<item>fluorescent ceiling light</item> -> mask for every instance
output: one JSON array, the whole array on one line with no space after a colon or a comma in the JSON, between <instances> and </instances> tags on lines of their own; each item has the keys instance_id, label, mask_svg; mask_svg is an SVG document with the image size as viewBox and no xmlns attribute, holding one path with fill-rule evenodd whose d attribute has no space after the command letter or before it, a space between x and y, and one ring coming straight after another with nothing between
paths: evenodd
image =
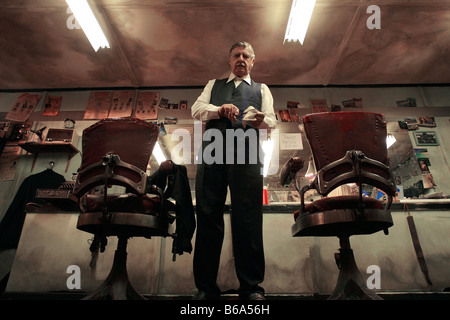
<instances>
[{"instance_id":1,"label":"fluorescent ceiling light","mask_svg":"<svg viewBox=\"0 0 450 320\"><path fill-rule=\"evenodd\" d=\"M95 16L86 0L66 0L67 3L75 17L77 21L86 35L92 46L97 53L99 48L109 48L110 46Z\"/></svg>"},{"instance_id":2,"label":"fluorescent ceiling light","mask_svg":"<svg viewBox=\"0 0 450 320\"><path fill-rule=\"evenodd\" d=\"M308 27L314 8L316 1L314 0L293 0L290 14L283 43L287 40L288 42L293 41L295 42L298 41L303 45L304 40Z\"/></svg>"}]
</instances>

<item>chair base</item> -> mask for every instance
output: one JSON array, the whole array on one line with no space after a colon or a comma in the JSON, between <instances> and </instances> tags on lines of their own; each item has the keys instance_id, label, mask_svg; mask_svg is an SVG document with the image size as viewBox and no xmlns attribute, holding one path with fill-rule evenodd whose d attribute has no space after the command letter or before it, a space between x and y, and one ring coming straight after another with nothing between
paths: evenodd
<instances>
[{"instance_id":1,"label":"chair base","mask_svg":"<svg viewBox=\"0 0 450 320\"><path fill-rule=\"evenodd\" d=\"M117 247L114 257L113 265L108 276L100 287L99 287L90 294L82 299L84 300L147 300L135 290L129 281L126 264L127 262L127 254L126 250L127 242L127 237L119 237L119 241Z\"/></svg>"},{"instance_id":2,"label":"chair base","mask_svg":"<svg viewBox=\"0 0 450 320\"><path fill-rule=\"evenodd\" d=\"M114 212L105 214L98 212L93 213L83 213L79 215L77 225L79 230L106 237L111 236L118 236L118 242L114 257L113 265L108 276L101 286L85 297L84 300L147 300L134 289L129 280L126 266L127 262L127 254L126 250L129 237L141 237L150 238L153 236L174 237L169 231L170 226L167 220L161 218L156 216L136 213Z\"/></svg>"},{"instance_id":3,"label":"chair base","mask_svg":"<svg viewBox=\"0 0 450 320\"><path fill-rule=\"evenodd\" d=\"M377 209L368 209L364 210L364 214L360 214L357 210L351 209L341 209L337 210L332 210L310 214L303 214L298 217L295 223L292 227L292 235L295 237L318 236L334 236L340 238L340 252L335 254L336 262L340 271L335 289L328 299L333 300L380 300L381 298L368 288L356 264L349 240L350 235L367 234L371 234L382 230L387 234L387 229L393 225L392 217L389 211Z\"/></svg>"},{"instance_id":4,"label":"chair base","mask_svg":"<svg viewBox=\"0 0 450 320\"><path fill-rule=\"evenodd\" d=\"M328 300L382 300L382 298L380 297L371 290L367 288L367 285L362 276L357 266L354 258L353 251L350 247L349 239L348 237L340 239L341 247L335 255L336 262L340 271L338 278L337 283L333 292L328 298Z\"/></svg>"}]
</instances>

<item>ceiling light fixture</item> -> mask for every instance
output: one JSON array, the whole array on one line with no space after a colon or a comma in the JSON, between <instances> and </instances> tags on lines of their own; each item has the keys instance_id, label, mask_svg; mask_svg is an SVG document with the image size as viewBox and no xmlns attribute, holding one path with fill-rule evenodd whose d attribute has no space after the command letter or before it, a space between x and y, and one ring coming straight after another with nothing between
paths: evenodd
<instances>
[{"instance_id":1,"label":"ceiling light fixture","mask_svg":"<svg viewBox=\"0 0 450 320\"><path fill-rule=\"evenodd\" d=\"M290 14L283 43L287 40L288 42L295 41L293 42L299 41L302 46L309 24L313 11L315 6L316 0L293 0Z\"/></svg>"},{"instance_id":2,"label":"ceiling light fixture","mask_svg":"<svg viewBox=\"0 0 450 320\"><path fill-rule=\"evenodd\" d=\"M110 48L108 41L102 30L100 25L97 20L90 6L86 0L66 0L66 2L70 8L75 17L75 18L80 25L87 37L95 51L97 52L99 48Z\"/></svg>"}]
</instances>

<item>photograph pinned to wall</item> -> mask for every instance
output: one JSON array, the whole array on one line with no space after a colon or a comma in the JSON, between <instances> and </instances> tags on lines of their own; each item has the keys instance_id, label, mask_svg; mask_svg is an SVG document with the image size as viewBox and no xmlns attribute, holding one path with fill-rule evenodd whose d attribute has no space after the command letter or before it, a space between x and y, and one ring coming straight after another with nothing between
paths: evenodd
<instances>
[{"instance_id":1,"label":"photograph pinned to wall","mask_svg":"<svg viewBox=\"0 0 450 320\"><path fill-rule=\"evenodd\" d=\"M99 92L91 92L88 102L86 110L84 115L84 119L103 119L108 117L109 111L111 104L111 99L112 95L111 92L106 92L103 91Z\"/></svg>"},{"instance_id":2,"label":"photograph pinned to wall","mask_svg":"<svg viewBox=\"0 0 450 320\"><path fill-rule=\"evenodd\" d=\"M280 120L283 122L290 122L292 121L290 115L289 111L286 109L281 109L280 111L279 109Z\"/></svg>"},{"instance_id":3,"label":"photograph pinned to wall","mask_svg":"<svg viewBox=\"0 0 450 320\"><path fill-rule=\"evenodd\" d=\"M23 122L28 120L34 109L38 103L42 95L31 94L27 93L22 93L16 100L12 108L8 113L4 119L7 120L17 122Z\"/></svg>"},{"instance_id":4,"label":"photograph pinned to wall","mask_svg":"<svg viewBox=\"0 0 450 320\"><path fill-rule=\"evenodd\" d=\"M340 105L332 104L331 107L331 112L337 112L341 111L341 107Z\"/></svg>"},{"instance_id":5,"label":"photograph pinned to wall","mask_svg":"<svg viewBox=\"0 0 450 320\"><path fill-rule=\"evenodd\" d=\"M289 114L292 122L300 122L300 116L298 112L297 108L288 108Z\"/></svg>"},{"instance_id":6,"label":"photograph pinned to wall","mask_svg":"<svg viewBox=\"0 0 450 320\"><path fill-rule=\"evenodd\" d=\"M428 189L433 188L437 186L431 173L425 173L427 174L422 174L422 180L424 189Z\"/></svg>"},{"instance_id":7,"label":"photograph pinned to wall","mask_svg":"<svg viewBox=\"0 0 450 320\"><path fill-rule=\"evenodd\" d=\"M299 108L300 103L296 101L287 101L287 108Z\"/></svg>"},{"instance_id":8,"label":"photograph pinned to wall","mask_svg":"<svg viewBox=\"0 0 450 320\"><path fill-rule=\"evenodd\" d=\"M300 122L300 116L298 110L300 103L296 101L287 101L287 108L289 112L290 117L292 122Z\"/></svg>"},{"instance_id":9,"label":"photograph pinned to wall","mask_svg":"<svg viewBox=\"0 0 450 320\"><path fill-rule=\"evenodd\" d=\"M416 156L417 159L422 158L428 158L428 149L426 148L414 148L414 152Z\"/></svg>"},{"instance_id":10,"label":"photograph pinned to wall","mask_svg":"<svg viewBox=\"0 0 450 320\"><path fill-rule=\"evenodd\" d=\"M418 146L438 146L439 144L438 138L435 131L415 131L414 134L415 139Z\"/></svg>"},{"instance_id":11,"label":"photograph pinned to wall","mask_svg":"<svg viewBox=\"0 0 450 320\"><path fill-rule=\"evenodd\" d=\"M188 100L180 100L180 105L179 103L180 109L187 109L188 107Z\"/></svg>"},{"instance_id":12,"label":"photograph pinned to wall","mask_svg":"<svg viewBox=\"0 0 450 320\"><path fill-rule=\"evenodd\" d=\"M398 121L399 126L401 129L412 130L416 130L420 127L419 126L416 118L404 118L404 120L402 120Z\"/></svg>"},{"instance_id":13,"label":"photograph pinned to wall","mask_svg":"<svg viewBox=\"0 0 450 320\"><path fill-rule=\"evenodd\" d=\"M423 173L421 174L430 173L430 169L429 168L431 164L428 158L417 158L421 172Z\"/></svg>"},{"instance_id":14,"label":"photograph pinned to wall","mask_svg":"<svg viewBox=\"0 0 450 320\"><path fill-rule=\"evenodd\" d=\"M125 91L114 91L112 95L112 100L108 116L109 118L118 117L130 117L132 114L135 94L135 90L127 90Z\"/></svg>"},{"instance_id":15,"label":"photograph pinned to wall","mask_svg":"<svg viewBox=\"0 0 450 320\"><path fill-rule=\"evenodd\" d=\"M411 97L408 97L408 98L404 100L400 100L396 101L397 106L400 107L415 107L417 106L416 99Z\"/></svg>"},{"instance_id":16,"label":"photograph pinned to wall","mask_svg":"<svg viewBox=\"0 0 450 320\"><path fill-rule=\"evenodd\" d=\"M423 127L436 127L435 117L423 116L419 116L421 117L417 117L417 122L418 126Z\"/></svg>"},{"instance_id":17,"label":"photograph pinned to wall","mask_svg":"<svg viewBox=\"0 0 450 320\"><path fill-rule=\"evenodd\" d=\"M422 176L422 180L423 186L425 189L434 188L436 185L430 170L431 164L431 163L428 157L428 149L424 148L415 148L414 150L421 172Z\"/></svg>"},{"instance_id":18,"label":"photograph pinned to wall","mask_svg":"<svg viewBox=\"0 0 450 320\"><path fill-rule=\"evenodd\" d=\"M168 109L178 109L178 103L169 103L168 105Z\"/></svg>"},{"instance_id":19,"label":"photograph pinned to wall","mask_svg":"<svg viewBox=\"0 0 450 320\"><path fill-rule=\"evenodd\" d=\"M143 119L156 120L158 116L158 106L160 99L160 92L139 92L136 104L135 113L135 118Z\"/></svg>"},{"instance_id":20,"label":"photograph pinned to wall","mask_svg":"<svg viewBox=\"0 0 450 320\"><path fill-rule=\"evenodd\" d=\"M60 107L62 103L62 96L58 96L48 95L46 98L44 105L43 112L42 110L42 115L47 116L55 116L59 113Z\"/></svg>"},{"instance_id":21,"label":"photograph pinned to wall","mask_svg":"<svg viewBox=\"0 0 450 320\"><path fill-rule=\"evenodd\" d=\"M159 125L156 121L157 126L158 124L159 129L158 138L160 138L166 135L167 135L167 133L163 122L160 122Z\"/></svg>"},{"instance_id":22,"label":"photograph pinned to wall","mask_svg":"<svg viewBox=\"0 0 450 320\"><path fill-rule=\"evenodd\" d=\"M4 148L4 149L0 158L0 181L9 181L14 180L17 164L20 158L21 147L15 146L8 146Z\"/></svg>"},{"instance_id":23,"label":"photograph pinned to wall","mask_svg":"<svg viewBox=\"0 0 450 320\"><path fill-rule=\"evenodd\" d=\"M168 107L169 100L165 98L160 98L158 105L159 108L163 109L167 109Z\"/></svg>"},{"instance_id":24,"label":"photograph pinned to wall","mask_svg":"<svg viewBox=\"0 0 450 320\"><path fill-rule=\"evenodd\" d=\"M328 112L328 108L326 99L310 99L310 104L311 112L314 113Z\"/></svg>"},{"instance_id":25,"label":"photograph pinned to wall","mask_svg":"<svg viewBox=\"0 0 450 320\"><path fill-rule=\"evenodd\" d=\"M342 101L342 104L344 108L357 108L362 109L363 105L362 104L362 98L353 98L353 99Z\"/></svg>"}]
</instances>

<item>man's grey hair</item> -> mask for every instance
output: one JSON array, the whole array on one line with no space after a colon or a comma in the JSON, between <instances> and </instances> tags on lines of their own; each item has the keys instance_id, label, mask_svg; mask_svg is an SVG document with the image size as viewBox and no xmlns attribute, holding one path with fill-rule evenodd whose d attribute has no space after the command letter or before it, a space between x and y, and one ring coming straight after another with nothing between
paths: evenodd
<instances>
[{"instance_id":1,"label":"man's grey hair","mask_svg":"<svg viewBox=\"0 0 450 320\"><path fill-rule=\"evenodd\" d=\"M253 48L250 43L243 41L239 41L241 42L237 42L232 45L230 51L229 50L229 55L231 55L231 52L237 47L242 47L249 48L251 55L253 59L255 58L255 54Z\"/></svg>"}]
</instances>

